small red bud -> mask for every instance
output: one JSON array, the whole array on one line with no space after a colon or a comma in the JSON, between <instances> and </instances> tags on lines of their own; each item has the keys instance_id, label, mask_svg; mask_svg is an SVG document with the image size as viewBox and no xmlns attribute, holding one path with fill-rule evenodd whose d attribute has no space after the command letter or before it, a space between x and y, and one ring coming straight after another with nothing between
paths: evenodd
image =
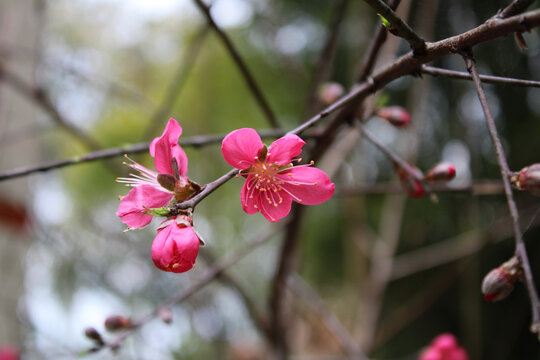
<instances>
[{"instance_id":1,"label":"small red bud","mask_svg":"<svg viewBox=\"0 0 540 360\"><path fill-rule=\"evenodd\" d=\"M513 184L520 190L524 190L529 191L532 195L540 196L540 163L536 163L522 169L516 179L512 179Z\"/></svg>"},{"instance_id":2,"label":"small red bud","mask_svg":"<svg viewBox=\"0 0 540 360\"><path fill-rule=\"evenodd\" d=\"M341 84L334 82L327 82L320 87L318 93L319 101L325 105L329 105L333 103L341 97L342 97L345 92L344 88Z\"/></svg>"},{"instance_id":3,"label":"small red bud","mask_svg":"<svg viewBox=\"0 0 540 360\"><path fill-rule=\"evenodd\" d=\"M419 181L414 178L405 170L399 167L396 167L396 171L403 186L409 196L415 198L422 198L425 193L423 185ZM415 174L418 178L423 178L422 172L416 167L411 165L407 165L409 171Z\"/></svg>"},{"instance_id":4,"label":"small red bud","mask_svg":"<svg viewBox=\"0 0 540 360\"><path fill-rule=\"evenodd\" d=\"M158 310L158 315L159 317L164 323L169 324L171 323L173 318L173 314L172 310L168 307L163 307Z\"/></svg>"},{"instance_id":5,"label":"small red bud","mask_svg":"<svg viewBox=\"0 0 540 360\"><path fill-rule=\"evenodd\" d=\"M91 327L87 327L85 330L85 336L90 339L95 341L96 343L100 345L104 345L104 343L103 339L101 335L95 328Z\"/></svg>"},{"instance_id":6,"label":"small red bud","mask_svg":"<svg viewBox=\"0 0 540 360\"><path fill-rule=\"evenodd\" d=\"M389 121L393 125L397 127L404 127L410 124L411 119L410 115L403 107L397 106L389 106L387 107L382 107L376 111L376 116Z\"/></svg>"},{"instance_id":7,"label":"small red bud","mask_svg":"<svg viewBox=\"0 0 540 360\"><path fill-rule=\"evenodd\" d=\"M122 316L117 315L113 315L108 317L105 321L105 328L109 331L115 331L120 330L127 327L131 325L131 322L129 318Z\"/></svg>"},{"instance_id":8,"label":"small red bud","mask_svg":"<svg viewBox=\"0 0 540 360\"><path fill-rule=\"evenodd\" d=\"M486 301L498 301L507 297L513 290L514 284L521 276L521 269L519 264L519 260L515 257L514 257L500 266L490 271L484 278L482 284L482 292Z\"/></svg>"},{"instance_id":9,"label":"small red bud","mask_svg":"<svg viewBox=\"0 0 540 360\"><path fill-rule=\"evenodd\" d=\"M455 167L451 164L446 162L441 162L428 171L425 177L425 181L450 181L455 177L456 173Z\"/></svg>"}]
</instances>

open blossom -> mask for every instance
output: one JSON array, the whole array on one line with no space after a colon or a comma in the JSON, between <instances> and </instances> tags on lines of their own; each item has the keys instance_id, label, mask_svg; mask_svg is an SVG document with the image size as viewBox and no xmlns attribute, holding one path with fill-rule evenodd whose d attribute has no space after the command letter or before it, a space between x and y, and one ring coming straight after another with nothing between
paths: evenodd
<instances>
[{"instance_id":1,"label":"open blossom","mask_svg":"<svg viewBox=\"0 0 540 360\"><path fill-rule=\"evenodd\" d=\"M195 266L195 262L201 241L189 222L184 220L180 217L166 220L160 227L152 245L152 249L151 253L153 262L160 270L177 273L185 272L191 269Z\"/></svg>"},{"instance_id":2,"label":"open blossom","mask_svg":"<svg viewBox=\"0 0 540 360\"><path fill-rule=\"evenodd\" d=\"M254 129L244 128L229 133L222 142L222 152L225 159L231 166L241 170L241 174L247 177L241 192L241 201L244 211L250 214L261 212L264 217L271 222L275 222L284 217L290 212L292 201L307 205L317 205L327 200L334 194L334 185L323 171L306 165L292 166L295 157L299 155L305 142L296 135L287 135L273 142L268 150Z\"/></svg>"},{"instance_id":3,"label":"open blossom","mask_svg":"<svg viewBox=\"0 0 540 360\"><path fill-rule=\"evenodd\" d=\"M428 348L427 348L420 354L419 360L468 360L469 358L467 352L463 348L459 346L455 337L455 336L449 333L444 333L439 335L434 339L432 341Z\"/></svg>"},{"instance_id":4,"label":"open blossom","mask_svg":"<svg viewBox=\"0 0 540 360\"><path fill-rule=\"evenodd\" d=\"M151 142L149 150L154 159L154 166L157 171L152 171L130 159L131 163L127 165L141 174L133 174L128 178L120 178L116 181L133 187L126 196L122 197L117 214L128 227L137 228L147 226L151 221L153 216L145 213L148 209L166 206L176 195L183 193L182 189L189 188L190 182L185 177L188 167L188 159L183 149L177 143L183 130L176 120L170 118L161 136L156 138Z\"/></svg>"}]
</instances>

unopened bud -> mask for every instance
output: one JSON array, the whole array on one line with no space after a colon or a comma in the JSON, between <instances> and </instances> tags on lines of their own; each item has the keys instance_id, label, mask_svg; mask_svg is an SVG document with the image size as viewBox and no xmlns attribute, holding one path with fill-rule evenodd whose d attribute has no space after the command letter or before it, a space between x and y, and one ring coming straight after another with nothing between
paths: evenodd
<instances>
[{"instance_id":1,"label":"unopened bud","mask_svg":"<svg viewBox=\"0 0 540 360\"><path fill-rule=\"evenodd\" d=\"M158 310L158 315L161 320L165 323L167 324L171 323L173 318L173 314L172 310L168 307L163 307Z\"/></svg>"},{"instance_id":2,"label":"unopened bud","mask_svg":"<svg viewBox=\"0 0 540 360\"><path fill-rule=\"evenodd\" d=\"M419 178L423 178L422 172L416 167L411 165L407 165L408 171L400 167L395 167L400 180L407 193L410 197L417 198L422 198L425 193L424 188L421 182L415 179L409 172L412 172L415 176Z\"/></svg>"},{"instance_id":3,"label":"unopened bud","mask_svg":"<svg viewBox=\"0 0 540 360\"><path fill-rule=\"evenodd\" d=\"M338 83L334 82L328 82L324 84L319 88L318 96L320 101L325 105L329 105L333 103L341 97L342 97L345 91L342 85Z\"/></svg>"},{"instance_id":4,"label":"unopened bud","mask_svg":"<svg viewBox=\"0 0 540 360\"><path fill-rule=\"evenodd\" d=\"M511 180L515 187L520 190L524 190L529 191L532 195L540 196L540 163L536 163L522 169L519 173L517 177L513 177Z\"/></svg>"},{"instance_id":5,"label":"unopened bud","mask_svg":"<svg viewBox=\"0 0 540 360\"><path fill-rule=\"evenodd\" d=\"M507 297L513 290L514 284L521 276L521 269L519 261L516 257L514 257L500 266L490 271L484 278L482 285L482 292L486 301L498 301Z\"/></svg>"},{"instance_id":6,"label":"unopened bud","mask_svg":"<svg viewBox=\"0 0 540 360\"><path fill-rule=\"evenodd\" d=\"M441 162L428 171L425 177L425 181L447 181L451 180L455 177L456 173L455 167L451 164L446 162Z\"/></svg>"},{"instance_id":7,"label":"unopened bud","mask_svg":"<svg viewBox=\"0 0 540 360\"><path fill-rule=\"evenodd\" d=\"M157 175L157 180L160 185L164 188L170 191L174 191L176 182L176 178L172 175L168 174L161 174L161 173Z\"/></svg>"},{"instance_id":8,"label":"unopened bud","mask_svg":"<svg viewBox=\"0 0 540 360\"><path fill-rule=\"evenodd\" d=\"M387 107L383 107L377 110L375 114L379 117L383 119L387 120L393 125L397 127L404 127L410 124L411 119L410 115L403 107L397 106L389 106Z\"/></svg>"},{"instance_id":9,"label":"unopened bud","mask_svg":"<svg viewBox=\"0 0 540 360\"><path fill-rule=\"evenodd\" d=\"M131 325L131 322L129 318L122 316L117 315L113 315L108 317L105 321L105 328L109 331L115 331L123 329Z\"/></svg>"},{"instance_id":10,"label":"unopened bud","mask_svg":"<svg viewBox=\"0 0 540 360\"><path fill-rule=\"evenodd\" d=\"M95 328L91 327L87 327L85 330L85 336L90 339L95 341L96 343L100 345L104 345L104 343L103 339L101 335Z\"/></svg>"}]
</instances>

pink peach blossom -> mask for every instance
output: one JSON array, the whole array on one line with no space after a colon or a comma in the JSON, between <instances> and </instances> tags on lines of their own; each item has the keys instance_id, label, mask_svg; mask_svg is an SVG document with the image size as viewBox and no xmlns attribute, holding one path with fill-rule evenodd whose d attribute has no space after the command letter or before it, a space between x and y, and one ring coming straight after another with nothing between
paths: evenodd
<instances>
[{"instance_id":1,"label":"pink peach blossom","mask_svg":"<svg viewBox=\"0 0 540 360\"><path fill-rule=\"evenodd\" d=\"M195 261L198 254L200 243L199 237L190 224L179 218L167 219L160 227L152 245L151 254L154 263L160 270L177 273L185 272L191 269L195 266Z\"/></svg>"},{"instance_id":2,"label":"pink peach blossom","mask_svg":"<svg viewBox=\"0 0 540 360\"><path fill-rule=\"evenodd\" d=\"M468 354L463 348L459 346L455 337L455 336L449 333L444 333L439 335L434 339L432 341L429 347L424 350L420 355L419 360L469 360Z\"/></svg>"},{"instance_id":3,"label":"pink peach blossom","mask_svg":"<svg viewBox=\"0 0 540 360\"><path fill-rule=\"evenodd\" d=\"M181 127L176 120L171 118L168 122L161 136L156 138L151 142L149 150L154 159L154 166L158 172L152 171L125 156L132 163L126 165L139 172L139 175L133 174L128 178L118 178L117 182L123 183L133 188L126 196L122 197L118 210L116 214L128 227L135 228L143 227L149 224L152 220L152 216L145 213L148 209L166 206L170 202L174 196L174 192L170 189L163 187L158 180L158 175L162 174L171 176L178 181L185 182L185 176L187 172L188 162L186 154L181 147L177 144L182 131Z\"/></svg>"},{"instance_id":4,"label":"pink peach blossom","mask_svg":"<svg viewBox=\"0 0 540 360\"><path fill-rule=\"evenodd\" d=\"M222 142L222 152L225 159L231 166L241 170L241 175L248 177L241 191L241 201L244 211L250 214L261 212L264 217L271 222L275 222L284 217L290 212L292 201L308 205L317 205L327 200L334 194L334 185L323 171L306 165L292 166L295 157L299 155L305 142L296 135L287 135L273 142L267 150L261 139L254 129L244 128L229 133Z\"/></svg>"}]
</instances>

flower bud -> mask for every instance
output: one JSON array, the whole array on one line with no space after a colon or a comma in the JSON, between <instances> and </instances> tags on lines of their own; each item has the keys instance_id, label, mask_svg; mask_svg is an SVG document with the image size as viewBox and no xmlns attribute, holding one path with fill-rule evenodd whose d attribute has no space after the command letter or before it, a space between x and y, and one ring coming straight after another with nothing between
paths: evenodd
<instances>
[{"instance_id":1,"label":"flower bud","mask_svg":"<svg viewBox=\"0 0 540 360\"><path fill-rule=\"evenodd\" d=\"M108 317L105 321L105 328L109 331L117 331L125 328L130 326L131 322L129 318L122 316L117 315L113 315Z\"/></svg>"},{"instance_id":2,"label":"flower bud","mask_svg":"<svg viewBox=\"0 0 540 360\"><path fill-rule=\"evenodd\" d=\"M409 196L415 198L422 198L425 193L423 185L417 180L410 175L408 171L400 167L396 167L396 171L403 186ZM411 165L407 165L409 171L415 174L418 178L423 178L422 172L416 167Z\"/></svg>"},{"instance_id":3,"label":"flower bud","mask_svg":"<svg viewBox=\"0 0 540 360\"><path fill-rule=\"evenodd\" d=\"M189 220L183 220L179 218L166 220L160 227L152 245L151 252L152 259L154 263L160 270L178 273L186 272L195 266L195 261L199 251L200 243L199 237L192 227Z\"/></svg>"},{"instance_id":4,"label":"flower bud","mask_svg":"<svg viewBox=\"0 0 540 360\"><path fill-rule=\"evenodd\" d=\"M169 324L172 322L173 317L173 313L170 307L161 307L158 311L158 315L159 317L164 323Z\"/></svg>"},{"instance_id":5,"label":"flower bud","mask_svg":"<svg viewBox=\"0 0 540 360\"><path fill-rule=\"evenodd\" d=\"M515 257L514 257L500 266L490 271L484 278L482 285L482 292L486 301L498 301L507 297L513 290L514 284L521 276L521 270L519 260Z\"/></svg>"},{"instance_id":6,"label":"flower bud","mask_svg":"<svg viewBox=\"0 0 540 360\"><path fill-rule=\"evenodd\" d=\"M85 330L85 336L90 339L95 341L98 345L104 345L104 343L103 339L101 335L95 328L91 327L87 327Z\"/></svg>"},{"instance_id":7,"label":"flower bud","mask_svg":"<svg viewBox=\"0 0 540 360\"><path fill-rule=\"evenodd\" d=\"M410 120L410 115L403 107L397 106L389 106L387 107L382 107L376 111L375 115L381 118L389 121L393 126L400 127L404 127L410 124L411 118Z\"/></svg>"},{"instance_id":8,"label":"flower bud","mask_svg":"<svg viewBox=\"0 0 540 360\"><path fill-rule=\"evenodd\" d=\"M455 177L456 173L455 167L451 164L446 162L441 162L428 171L425 177L425 181L450 181Z\"/></svg>"},{"instance_id":9,"label":"flower bud","mask_svg":"<svg viewBox=\"0 0 540 360\"><path fill-rule=\"evenodd\" d=\"M524 190L529 191L532 195L540 196L540 163L536 163L522 169L517 177L513 182L516 187L520 190Z\"/></svg>"},{"instance_id":10,"label":"flower bud","mask_svg":"<svg viewBox=\"0 0 540 360\"><path fill-rule=\"evenodd\" d=\"M341 97L342 97L345 91L342 85L338 83L334 82L327 82L320 87L318 93L319 101L325 105L329 105L333 103Z\"/></svg>"}]
</instances>

